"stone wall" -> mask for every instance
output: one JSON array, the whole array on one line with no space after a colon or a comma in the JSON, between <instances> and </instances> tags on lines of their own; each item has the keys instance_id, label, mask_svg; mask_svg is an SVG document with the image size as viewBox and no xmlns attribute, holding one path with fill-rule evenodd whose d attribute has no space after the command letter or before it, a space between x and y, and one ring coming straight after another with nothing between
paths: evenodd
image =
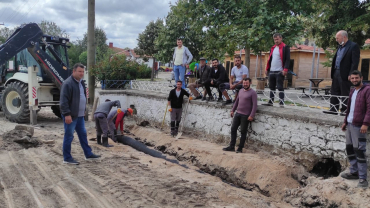
<instances>
[{"instance_id":1,"label":"stone wall","mask_svg":"<svg viewBox=\"0 0 370 208\"><path fill-rule=\"evenodd\" d=\"M340 128L344 117L326 114L308 109L268 107L259 105L257 114L252 126L253 131L250 135L251 139L259 142L284 149L294 153L306 152L322 158L334 158L342 163L346 161L345 148L345 135ZM200 101L191 101L184 125L186 133L190 133L197 138L211 141L219 143L224 143L229 142L232 119L230 115L231 106L222 106L214 102L208 103ZM100 92L100 103L107 98L113 100L117 99L121 101L123 109L134 104L137 110L137 118L148 121L154 126L160 126L162 122L167 102L167 95L158 93L129 90L121 91L105 90ZM166 125L168 125L170 120L170 113L168 112L166 116ZM184 104L184 111L187 105Z\"/></svg>"}]
</instances>

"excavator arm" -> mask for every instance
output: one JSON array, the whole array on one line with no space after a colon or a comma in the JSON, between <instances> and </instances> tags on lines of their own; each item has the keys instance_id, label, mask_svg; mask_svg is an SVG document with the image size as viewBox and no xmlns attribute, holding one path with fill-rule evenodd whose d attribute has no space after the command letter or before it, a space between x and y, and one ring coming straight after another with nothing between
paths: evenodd
<instances>
[{"instance_id":1,"label":"excavator arm","mask_svg":"<svg viewBox=\"0 0 370 208\"><path fill-rule=\"evenodd\" d=\"M22 50L27 49L32 56L39 64L42 69L57 87L60 88L65 79L69 78L71 71L68 66L54 49L53 44L65 45L68 39L44 35L42 31L36 23L30 23L20 27L6 40L4 44L0 45L0 66L4 64ZM4 70L1 75L4 76Z\"/></svg>"}]
</instances>

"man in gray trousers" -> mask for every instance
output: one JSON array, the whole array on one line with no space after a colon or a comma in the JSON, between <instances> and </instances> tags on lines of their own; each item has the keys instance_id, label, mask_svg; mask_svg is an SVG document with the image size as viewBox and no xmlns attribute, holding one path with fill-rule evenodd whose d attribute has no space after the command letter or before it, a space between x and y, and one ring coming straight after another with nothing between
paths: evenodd
<instances>
[{"instance_id":1,"label":"man in gray trousers","mask_svg":"<svg viewBox=\"0 0 370 208\"><path fill-rule=\"evenodd\" d=\"M102 144L105 147L111 147L113 146L108 144L108 122L107 117L113 106L115 106L121 109L121 105L119 100L114 101L110 101L108 98L106 101L98 106L94 114L95 122L96 125L97 141L98 144Z\"/></svg>"},{"instance_id":2,"label":"man in gray trousers","mask_svg":"<svg viewBox=\"0 0 370 208\"><path fill-rule=\"evenodd\" d=\"M348 159L350 163L350 172L344 173L341 174L341 177L347 179L359 179L358 187L364 188L368 187L367 177L367 173L366 148L366 136L368 128L370 124L370 86L362 83L363 78L361 72L354 70L350 75L350 80L355 88L351 89L348 100L348 106L345 117L344 122L342 126L342 130L346 132L346 151Z\"/></svg>"}]
</instances>

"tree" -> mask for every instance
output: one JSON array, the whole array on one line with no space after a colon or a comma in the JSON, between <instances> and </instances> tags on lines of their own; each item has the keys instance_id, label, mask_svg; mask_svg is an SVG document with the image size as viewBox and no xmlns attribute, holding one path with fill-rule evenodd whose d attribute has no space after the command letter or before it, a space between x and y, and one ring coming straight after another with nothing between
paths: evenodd
<instances>
[{"instance_id":1,"label":"tree","mask_svg":"<svg viewBox=\"0 0 370 208\"><path fill-rule=\"evenodd\" d=\"M104 59L104 58L106 55L111 52L107 49L109 48L107 44L106 45L107 37L105 31L101 28L95 28L95 36L96 54L96 61L99 62L99 61ZM83 51L87 51L87 33L86 31L82 40L81 45L83 49Z\"/></svg>"},{"instance_id":2,"label":"tree","mask_svg":"<svg viewBox=\"0 0 370 208\"><path fill-rule=\"evenodd\" d=\"M15 29L13 28L14 29L10 29L7 27L3 27L5 28L1 28L0 31L0 42L3 43L14 33Z\"/></svg>"},{"instance_id":3,"label":"tree","mask_svg":"<svg viewBox=\"0 0 370 208\"><path fill-rule=\"evenodd\" d=\"M87 64L87 51L85 51L81 53L79 57L79 62L84 65L86 66Z\"/></svg>"},{"instance_id":4,"label":"tree","mask_svg":"<svg viewBox=\"0 0 370 208\"><path fill-rule=\"evenodd\" d=\"M152 21L147 25L145 30L141 33L139 35L137 40L138 42L138 46L134 49L135 53L141 56L152 56L153 58L153 63L151 79L153 81L154 77L154 73L155 67L154 68L155 60L155 55L158 51L158 49L155 45L155 41L158 37L160 31L162 30L163 26L163 20L159 19L155 20L157 21Z\"/></svg>"},{"instance_id":5,"label":"tree","mask_svg":"<svg viewBox=\"0 0 370 208\"><path fill-rule=\"evenodd\" d=\"M78 39L77 40L69 43L69 47L70 46L67 50L68 50L69 62L71 68L74 64L75 64L80 62L79 58L81 53L84 52L81 42L83 41Z\"/></svg>"},{"instance_id":6,"label":"tree","mask_svg":"<svg viewBox=\"0 0 370 208\"><path fill-rule=\"evenodd\" d=\"M156 56L159 60L166 62L170 62L172 60L174 49L176 46L176 42L177 38L182 37L184 46L188 47L193 56L193 60L199 60L201 53L199 53L203 50L204 40L205 36L203 30L195 24L194 20L190 17L186 15L189 9L184 6L189 5L183 0L179 0L176 5L170 5L171 8L170 11L165 19L165 24L163 28L160 32L155 44L159 50Z\"/></svg>"},{"instance_id":7,"label":"tree","mask_svg":"<svg viewBox=\"0 0 370 208\"><path fill-rule=\"evenodd\" d=\"M50 35L52 36L56 36L68 38L69 36L66 32L66 31L62 29L54 22L50 21L43 20L37 25L40 27L44 34Z\"/></svg>"},{"instance_id":8,"label":"tree","mask_svg":"<svg viewBox=\"0 0 370 208\"><path fill-rule=\"evenodd\" d=\"M370 18L370 0L329 0L331 1L323 0L313 0L312 9L313 7L313 11L306 19L305 17L306 28L310 36L315 39L315 43L319 46L325 49L328 48L335 48L337 45L335 38L336 33L340 30L344 30L348 31L349 39L363 47L366 39L370 38L370 26L369 22Z\"/></svg>"}]
</instances>

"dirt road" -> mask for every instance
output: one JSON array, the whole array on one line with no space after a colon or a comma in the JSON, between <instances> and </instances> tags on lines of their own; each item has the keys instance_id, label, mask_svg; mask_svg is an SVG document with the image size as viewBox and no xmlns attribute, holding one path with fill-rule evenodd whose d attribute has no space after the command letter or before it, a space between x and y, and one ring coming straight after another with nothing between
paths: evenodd
<instances>
[{"instance_id":1,"label":"dirt road","mask_svg":"<svg viewBox=\"0 0 370 208\"><path fill-rule=\"evenodd\" d=\"M152 157L123 144L117 144L112 148L107 149L90 142L94 152L102 155L102 159L97 161L85 161L82 151L76 138L72 146L72 155L82 164L75 166L62 164L62 145L63 135L62 122L52 115L51 111L41 111L39 117L39 127L35 129L34 137L43 140L54 140L54 144L43 144L35 148L24 149L14 146L10 146L4 142L0 144L0 207L292 207L287 204L265 196L259 193L235 187L224 182L220 178L204 173L194 166L184 163L176 164L157 158ZM14 128L14 124L7 122L0 113L0 123L3 127L1 133ZM94 135L93 125L90 121L87 125L90 138Z\"/></svg>"}]
</instances>

